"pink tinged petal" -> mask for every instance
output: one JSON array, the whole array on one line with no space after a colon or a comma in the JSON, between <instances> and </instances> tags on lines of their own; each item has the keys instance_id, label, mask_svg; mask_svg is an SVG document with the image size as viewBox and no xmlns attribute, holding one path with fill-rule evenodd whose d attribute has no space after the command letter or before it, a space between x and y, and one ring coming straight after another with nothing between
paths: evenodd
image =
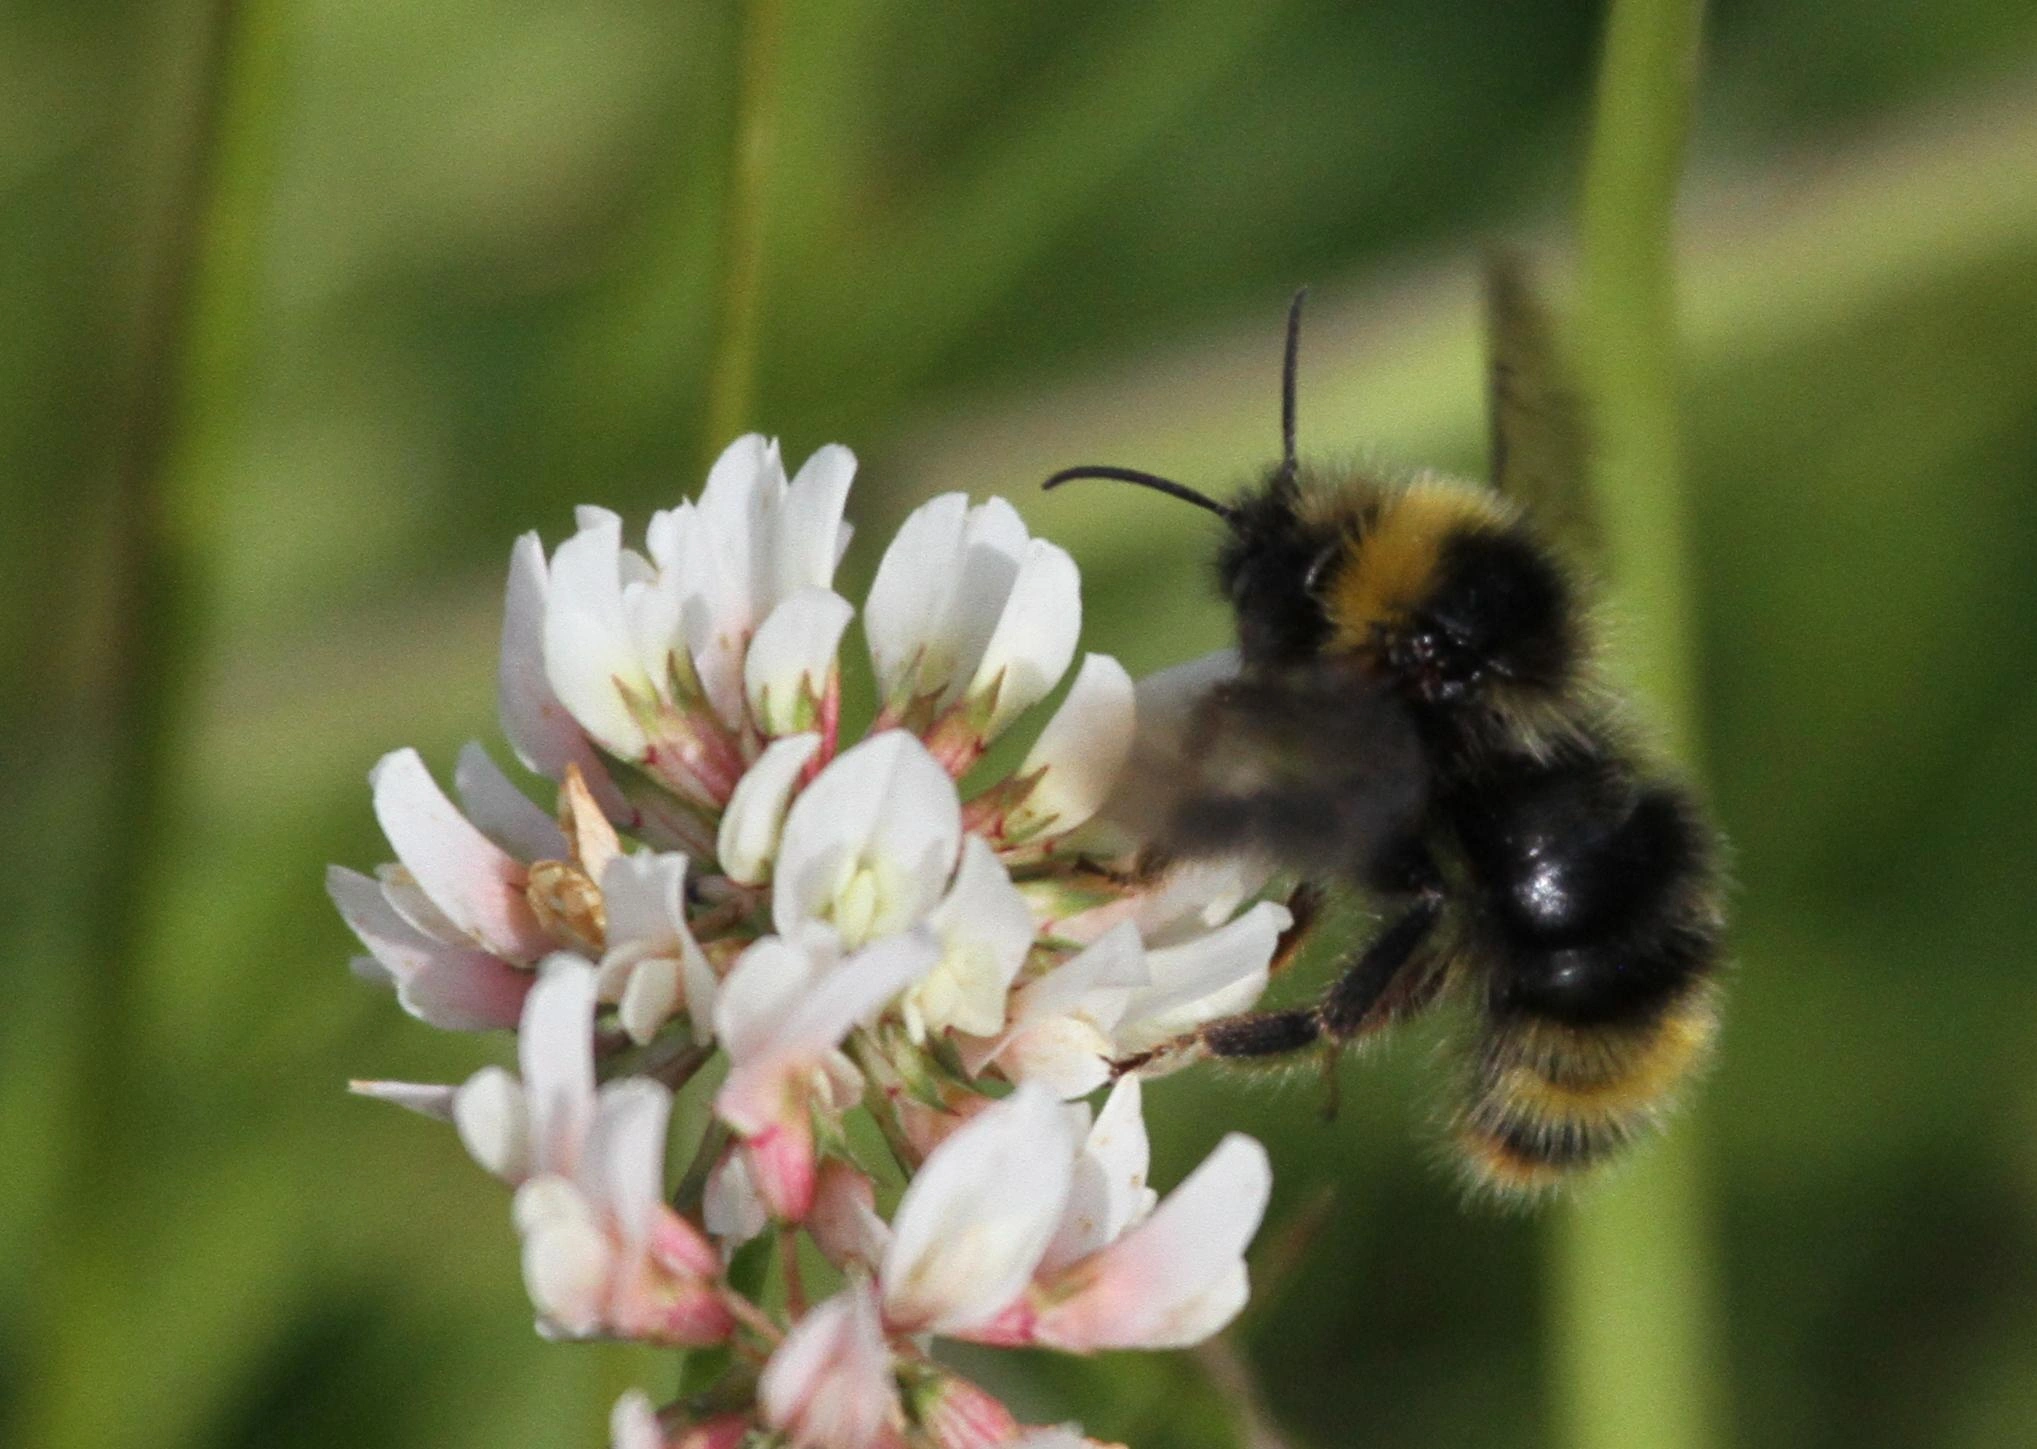
<instances>
[{"instance_id":1,"label":"pink tinged petal","mask_svg":"<svg viewBox=\"0 0 2037 1449\"><path fill-rule=\"evenodd\" d=\"M1112 1242L1153 1208L1154 1195L1148 1186L1149 1144L1141 1113L1141 1088L1137 1076L1126 1076L1116 1084L1091 1127L1075 1163L1067 1205L1054 1240L1042 1262L1040 1273L1046 1277Z\"/></svg>"},{"instance_id":2,"label":"pink tinged petal","mask_svg":"<svg viewBox=\"0 0 2037 1449\"><path fill-rule=\"evenodd\" d=\"M591 1026L596 1004L596 976L592 967L578 958L559 954L548 961L529 997L519 1035L518 1055L530 1125L533 1172L574 1175L597 1112Z\"/></svg>"},{"instance_id":3,"label":"pink tinged petal","mask_svg":"<svg viewBox=\"0 0 2037 1449\"><path fill-rule=\"evenodd\" d=\"M486 949L511 961L533 962L551 946L525 898L525 869L464 818L433 782L416 750L404 749L385 756L370 774L376 815L402 863L430 903L452 923Z\"/></svg>"},{"instance_id":4,"label":"pink tinged petal","mask_svg":"<svg viewBox=\"0 0 2037 1449\"><path fill-rule=\"evenodd\" d=\"M1048 832L1066 833L1090 819L1099 810L1115 784L1129 752L1135 729L1134 687L1124 668L1109 655L1087 655L1066 698L1044 729L1016 773L1020 780L1038 774L1040 778L1006 823L1007 833L1017 839Z\"/></svg>"},{"instance_id":5,"label":"pink tinged petal","mask_svg":"<svg viewBox=\"0 0 2037 1449\"><path fill-rule=\"evenodd\" d=\"M608 1291L615 1264L614 1249L594 1210L570 1181L554 1175L529 1179L517 1192L512 1213L523 1240L523 1272L528 1294L544 1322L567 1336L584 1337L598 1332L604 1325Z\"/></svg>"},{"instance_id":6,"label":"pink tinged petal","mask_svg":"<svg viewBox=\"0 0 2037 1449\"><path fill-rule=\"evenodd\" d=\"M870 1449L901 1414L887 1346L874 1297L867 1285L856 1284L817 1306L793 1327L773 1353L758 1381L758 1397L767 1423L787 1436L794 1449Z\"/></svg>"},{"instance_id":7,"label":"pink tinged petal","mask_svg":"<svg viewBox=\"0 0 2037 1449\"><path fill-rule=\"evenodd\" d=\"M1154 984L1134 997L1117 1032L1118 1045L1125 1052L1141 1051L1217 1017L1249 1009L1265 991L1272 952L1291 917L1285 906L1263 901L1226 926L1176 946L1146 952Z\"/></svg>"},{"instance_id":8,"label":"pink tinged petal","mask_svg":"<svg viewBox=\"0 0 2037 1449\"><path fill-rule=\"evenodd\" d=\"M829 443L812 454L789 483L775 524L773 597L784 601L800 589L828 587L844 544L843 509L858 464L853 453L842 445Z\"/></svg>"},{"instance_id":9,"label":"pink tinged petal","mask_svg":"<svg viewBox=\"0 0 2037 1449\"><path fill-rule=\"evenodd\" d=\"M983 739L995 739L1015 717L1050 693L1072 662L1081 622L1079 573L1070 555L1055 545L1036 538L1029 543L1018 577L966 690L970 699L991 699L990 713L980 728Z\"/></svg>"},{"instance_id":10,"label":"pink tinged petal","mask_svg":"<svg viewBox=\"0 0 2037 1449\"><path fill-rule=\"evenodd\" d=\"M887 1321L900 1330L955 1333L989 1322L1021 1294L1053 1237L1069 1190L1077 1134L1061 1102L1045 1088L1026 1083L1005 1100L983 1110L933 1150L900 1201L881 1274Z\"/></svg>"},{"instance_id":11,"label":"pink tinged petal","mask_svg":"<svg viewBox=\"0 0 2037 1449\"><path fill-rule=\"evenodd\" d=\"M547 679L558 700L580 727L606 750L622 759L641 760L649 742L623 691L647 701L659 692L640 662L622 595L619 521L611 514L583 518L582 531L561 545L554 555L544 621L543 648Z\"/></svg>"},{"instance_id":12,"label":"pink tinged petal","mask_svg":"<svg viewBox=\"0 0 2037 1449\"><path fill-rule=\"evenodd\" d=\"M779 1118L742 1140L748 1175L770 1217L784 1223L801 1223L810 1213L817 1189L818 1169L817 1153L811 1119L804 1102L789 1096Z\"/></svg>"},{"instance_id":13,"label":"pink tinged petal","mask_svg":"<svg viewBox=\"0 0 2037 1449\"><path fill-rule=\"evenodd\" d=\"M953 1030L978 1036L992 1035L1004 1027L1008 992L1034 940L1035 925L1029 907L991 846L974 835L964 838L960 863L953 885L927 922L941 942L942 956L933 973L908 996L909 1021L914 1014L927 1031Z\"/></svg>"},{"instance_id":14,"label":"pink tinged petal","mask_svg":"<svg viewBox=\"0 0 2037 1449\"><path fill-rule=\"evenodd\" d=\"M336 865L328 870L327 889L345 922L368 948L395 988L405 1010L430 1024L449 1030L480 1030L515 1026L533 977L474 947L444 943L424 934L397 913L379 882Z\"/></svg>"},{"instance_id":15,"label":"pink tinged petal","mask_svg":"<svg viewBox=\"0 0 2037 1449\"><path fill-rule=\"evenodd\" d=\"M532 1171L530 1126L524 1089L506 1069L490 1066L477 1072L455 1092L451 1105L453 1119L462 1142L476 1162L488 1172L511 1183L521 1183Z\"/></svg>"},{"instance_id":16,"label":"pink tinged petal","mask_svg":"<svg viewBox=\"0 0 2037 1449\"><path fill-rule=\"evenodd\" d=\"M453 1121L455 1088L441 1084L425 1084L380 1080L355 1080L349 1082L348 1089L351 1093L391 1104L430 1118L449 1122Z\"/></svg>"},{"instance_id":17,"label":"pink tinged petal","mask_svg":"<svg viewBox=\"0 0 2037 1449\"><path fill-rule=\"evenodd\" d=\"M568 859L567 840L556 821L518 789L478 742L470 742L459 753L453 781L465 816L485 835L519 860Z\"/></svg>"},{"instance_id":18,"label":"pink tinged petal","mask_svg":"<svg viewBox=\"0 0 2037 1449\"><path fill-rule=\"evenodd\" d=\"M716 1112L747 1139L752 1178L776 1217L798 1222L812 1206L816 1167L810 1112L816 1081L823 1081L834 1047L856 1026L872 1020L896 995L931 970L939 951L929 936L916 935L888 939L834 966L808 987L799 984L796 965L785 978L781 952L799 953L779 942L761 942L747 951L725 985L717 1011L717 1027L730 1052L732 1067L716 1098ZM758 1021L748 1012L780 991L789 980L794 999L779 1021ZM775 979L754 991L743 977L771 970Z\"/></svg>"},{"instance_id":19,"label":"pink tinged petal","mask_svg":"<svg viewBox=\"0 0 2037 1449\"><path fill-rule=\"evenodd\" d=\"M723 873L739 884L758 886L770 879L787 811L800 778L821 748L821 735L804 732L773 741L739 780L720 823L716 854Z\"/></svg>"},{"instance_id":20,"label":"pink tinged petal","mask_svg":"<svg viewBox=\"0 0 2037 1449\"><path fill-rule=\"evenodd\" d=\"M825 588L805 588L781 601L757 630L744 660L744 687L750 715L766 737L777 737L815 728L820 707L836 667L835 659L840 638L854 612L848 602Z\"/></svg>"},{"instance_id":21,"label":"pink tinged petal","mask_svg":"<svg viewBox=\"0 0 2037 1449\"><path fill-rule=\"evenodd\" d=\"M934 1449L1003 1449L1018 1435L1019 1425L1006 1405L979 1387L952 1374L943 1374L914 1393L914 1414L921 1430Z\"/></svg>"},{"instance_id":22,"label":"pink tinged petal","mask_svg":"<svg viewBox=\"0 0 2037 1449\"><path fill-rule=\"evenodd\" d=\"M615 1404L610 1419L611 1449L666 1449L666 1438L650 1400L643 1392L634 1389L625 1393Z\"/></svg>"},{"instance_id":23,"label":"pink tinged petal","mask_svg":"<svg viewBox=\"0 0 2037 1449\"><path fill-rule=\"evenodd\" d=\"M759 1236L770 1223L770 1211L758 1191L750 1170L748 1154L739 1147L731 1147L710 1172L703 1199L703 1217L708 1232L731 1247Z\"/></svg>"},{"instance_id":24,"label":"pink tinged petal","mask_svg":"<svg viewBox=\"0 0 2037 1449\"><path fill-rule=\"evenodd\" d=\"M753 1427L751 1420L744 1414L732 1413L717 1416L685 1429L670 1445L670 1449L741 1449L749 1438Z\"/></svg>"},{"instance_id":25,"label":"pink tinged petal","mask_svg":"<svg viewBox=\"0 0 2037 1449\"><path fill-rule=\"evenodd\" d=\"M875 1210L874 1184L868 1176L840 1159L829 1159L820 1170L814 1201L806 1226L824 1256L839 1270L853 1263L873 1269L882 1257L889 1240L889 1230Z\"/></svg>"},{"instance_id":26,"label":"pink tinged petal","mask_svg":"<svg viewBox=\"0 0 2037 1449\"><path fill-rule=\"evenodd\" d=\"M1244 1305L1248 1286L1243 1254L1262 1218L1270 1188L1270 1169L1264 1149L1250 1138L1232 1133L1145 1221L1103 1251L1067 1270L1062 1278L1044 1285L1051 1304L1041 1310L1034 1335L1039 1343L1079 1352L1118 1348L1179 1348L1200 1342L1226 1325Z\"/></svg>"},{"instance_id":27,"label":"pink tinged petal","mask_svg":"<svg viewBox=\"0 0 2037 1449\"><path fill-rule=\"evenodd\" d=\"M790 933L809 920L831 921L851 945L910 928L934 906L954 865L962 834L960 803L952 780L915 736L891 729L844 751L819 774L788 810L773 881L773 919L780 933Z\"/></svg>"}]
</instances>

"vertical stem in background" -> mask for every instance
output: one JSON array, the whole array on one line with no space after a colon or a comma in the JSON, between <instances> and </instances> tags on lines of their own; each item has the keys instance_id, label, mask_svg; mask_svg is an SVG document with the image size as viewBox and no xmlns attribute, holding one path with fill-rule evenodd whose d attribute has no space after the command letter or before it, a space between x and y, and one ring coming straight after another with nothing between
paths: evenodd
<instances>
[{"instance_id":1,"label":"vertical stem in background","mask_svg":"<svg viewBox=\"0 0 2037 1449\"><path fill-rule=\"evenodd\" d=\"M91 1130L83 1139L104 1148L119 1137L125 1116L123 1070L137 1066L139 1043L132 1041L145 921L154 870L161 857L182 704L199 641L201 507L188 493L196 441L225 385L226 359L238 355L238 318L223 315L229 252L247 237L233 194L247 70L253 53L244 6L234 0L207 0L196 12L189 76L169 99L177 114L149 119L179 138L167 160L168 186L155 223L140 239L141 272L129 390L113 429L110 468L109 552L114 596L106 639L108 746L104 828L87 950L86 986L95 995L80 1018L94 1035L85 1088Z\"/></svg>"},{"instance_id":2,"label":"vertical stem in background","mask_svg":"<svg viewBox=\"0 0 2037 1449\"><path fill-rule=\"evenodd\" d=\"M1692 626L1678 425L1672 244L1673 205L1693 103L1702 26L1702 0L1613 0L1601 65L1583 199L1578 359L1592 424L1594 485L1613 581L1630 606L1618 662L1662 726L1665 741L1686 766L1696 768L1699 735L1690 665ZM1565 1449L1695 1449L1722 1442L1720 1335L1714 1292L1711 1227L1696 1122L1685 1117L1622 1175L1557 1214L1550 1243L1557 1402Z\"/></svg>"},{"instance_id":3,"label":"vertical stem in background","mask_svg":"<svg viewBox=\"0 0 2037 1449\"><path fill-rule=\"evenodd\" d=\"M760 310L764 200L776 126L782 27L782 0L748 0L739 7L738 94L728 178L725 190L720 284L718 290L715 350L710 376L705 445L710 459L734 436L752 427Z\"/></svg>"}]
</instances>

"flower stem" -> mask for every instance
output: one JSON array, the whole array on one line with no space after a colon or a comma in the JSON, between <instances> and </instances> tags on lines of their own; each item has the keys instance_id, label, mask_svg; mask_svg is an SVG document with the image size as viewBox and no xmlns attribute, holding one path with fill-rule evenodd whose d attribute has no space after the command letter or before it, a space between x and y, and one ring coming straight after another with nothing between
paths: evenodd
<instances>
[{"instance_id":1,"label":"flower stem","mask_svg":"<svg viewBox=\"0 0 2037 1449\"><path fill-rule=\"evenodd\" d=\"M782 34L782 0L750 0L740 8L738 98L724 205L715 353L710 377L705 446L709 462L729 440L753 425L763 254L764 195L774 148Z\"/></svg>"},{"instance_id":2,"label":"flower stem","mask_svg":"<svg viewBox=\"0 0 2037 1449\"><path fill-rule=\"evenodd\" d=\"M1697 765L1699 735L1691 664L1693 631L1677 409L1672 234L1673 208L1698 73L1703 0L1613 0L1601 65L1583 199L1578 359L1592 426L1595 501L1606 541L1608 573L1631 605L1617 665L1660 723L1663 740L1689 768ZM1695 1449L1721 1442L1723 1385L1699 1124L1686 1115L1623 1174L1555 1215L1549 1246L1554 1348L1552 1369L1561 1443L1572 1449Z\"/></svg>"}]
</instances>

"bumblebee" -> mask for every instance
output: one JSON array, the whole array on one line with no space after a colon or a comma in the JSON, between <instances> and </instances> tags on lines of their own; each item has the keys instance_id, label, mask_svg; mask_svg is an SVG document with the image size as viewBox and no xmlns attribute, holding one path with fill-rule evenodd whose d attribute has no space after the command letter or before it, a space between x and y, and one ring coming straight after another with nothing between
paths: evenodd
<instances>
[{"instance_id":1,"label":"bumblebee","mask_svg":"<svg viewBox=\"0 0 2037 1449\"><path fill-rule=\"evenodd\" d=\"M1600 677L1589 587L1573 556L1516 499L1574 499L1581 434L1565 394L1543 387L1553 360L1547 326L1513 267L1491 275L1494 489L1430 476L1404 481L1301 463L1294 448L1300 293L1289 310L1282 392L1282 458L1230 503L1138 469L1086 465L1057 472L1045 486L1098 477L1157 490L1212 512L1225 527L1215 555L1217 583L1236 615L1238 670L1195 700L1176 745L1137 767L1142 828L1164 857L1257 853L1305 882L1360 889L1384 908L1383 924L1311 1006L1230 1016L1118 1066L1132 1071L1165 1055L1267 1060L1318 1048L1329 1056L1445 999L1465 1003L1471 1023L1452 1137L1472 1183L1510 1196L1541 1192L1614 1155L1654 1123L1712 1043L1723 925L1718 839L1688 789L1646 758ZM1295 897L1298 935L1320 891L1306 883Z\"/></svg>"}]
</instances>

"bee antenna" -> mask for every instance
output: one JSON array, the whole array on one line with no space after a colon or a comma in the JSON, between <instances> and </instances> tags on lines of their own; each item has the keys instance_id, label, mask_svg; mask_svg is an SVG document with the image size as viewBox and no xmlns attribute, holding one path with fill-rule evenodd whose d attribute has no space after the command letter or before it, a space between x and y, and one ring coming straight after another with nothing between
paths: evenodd
<instances>
[{"instance_id":1,"label":"bee antenna","mask_svg":"<svg viewBox=\"0 0 2037 1449\"><path fill-rule=\"evenodd\" d=\"M1044 481L1042 489L1050 490L1070 481L1086 478L1125 482L1152 489L1211 511L1228 522L1235 521L1235 510L1181 483L1141 470L1101 465L1084 465L1061 470Z\"/></svg>"},{"instance_id":2,"label":"bee antenna","mask_svg":"<svg viewBox=\"0 0 2037 1449\"><path fill-rule=\"evenodd\" d=\"M1300 326L1303 307L1309 288L1303 285L1293 296L1288 313L1284 354L1281 419L1283 449L1281 474L1291 480L1298 466L1296 444L1297 380Z\"/></svg>"}]
</instances>

